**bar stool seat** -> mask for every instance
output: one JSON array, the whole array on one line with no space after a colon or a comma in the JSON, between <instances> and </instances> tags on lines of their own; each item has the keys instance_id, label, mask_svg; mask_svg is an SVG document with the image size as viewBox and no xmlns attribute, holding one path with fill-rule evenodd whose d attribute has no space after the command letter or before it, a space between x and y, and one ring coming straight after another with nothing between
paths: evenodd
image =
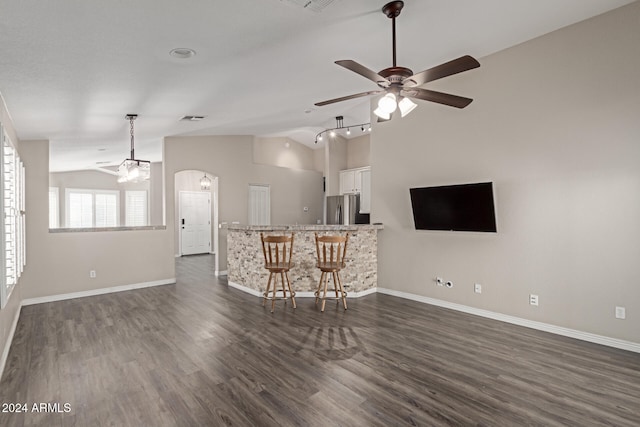
<instances>
[{"instance_id":1,"label":"bar stool seat","mask_svg":"<svg viewBox=\"0 0 640 427\"><path fill-rule=\"evenodd\" d=\"M315 233L317 260L316 266L321 272L318 288L314 294L316 306L319 300L322 300L321 309L322 313L325 308L329 276L331 275L332 281L334 287L330 290L335 292L335 298L337 302L342 301L344 309L347 309L346 295L347 296L341 281L340 271L346 267L345 260L348 238L348 233L343 236L337 236L327 235L321 236ZM333 300L333 297L328 298Z\"/></svg>"},{"instance_id":2,"label":"bar stool seat","mask_svg":"<svg viewBox=\"0 0 640 427\"><path fill-rule=\"evenodd\" d=\"M288 273L295 265L292 261L294 234L287 236L264 235L260 233L265 262L264 266L269 272L269 276L266 290L263 295L263 301L262 305L264 306L267 300L271 300L271 311L273 314L275 307L275 301L282 298L285 302L290 297L294 310L296 307L295 294L292 290ZM281 290L277 290L277 280L280 276ZM270 296L269 293L273 282L273 288ZM277 292L282 292L282 295L277 295ZM287 286L285 289L285 278Z\"/></svg>"}]
</instances>

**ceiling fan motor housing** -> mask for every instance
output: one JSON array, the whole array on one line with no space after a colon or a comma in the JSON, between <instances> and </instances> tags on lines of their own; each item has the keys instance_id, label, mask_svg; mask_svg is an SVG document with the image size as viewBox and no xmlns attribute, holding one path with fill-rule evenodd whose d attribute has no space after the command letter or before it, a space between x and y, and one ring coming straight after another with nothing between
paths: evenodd
<instances>
[{"instance_id":1,"label":"ceiling fan motor housing","mask_svg":"<svg viewBox=\"0 0 640 427\"><path fill-rule=\"evenodd\" d=\"M387 79L390 83L401 83L407 78L412 76L414 72L410 69L405 67L390 67L380 71L378 74L383 77Z\"/></svg>"}]
</instances>

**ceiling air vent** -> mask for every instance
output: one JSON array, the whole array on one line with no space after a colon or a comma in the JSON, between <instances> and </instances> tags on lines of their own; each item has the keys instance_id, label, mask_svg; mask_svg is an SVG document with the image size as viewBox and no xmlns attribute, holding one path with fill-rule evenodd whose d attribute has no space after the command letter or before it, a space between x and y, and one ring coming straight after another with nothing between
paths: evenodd
<instances>
[{"instance_id":1,"label":"ceiling air vent","mask_svg":"<svg viewBox=\"0 0 640 427\"><path fill-rule=\"evenodd\" d=\"M206 117L204 116L198 116L190 115L186 115L181 118L180 121L199 121L204 119Z\"/></svg>"},{"instance_id":2,"label":"ceiling air vent","mask_svg":"<svg viewBox=\"0 0 640 427\"><path fill-rule=\"evenodd\" d=\"M282 1L316 12L320 12L332 3L335 0L280 0Z\"/></svg>"}]
</instances>

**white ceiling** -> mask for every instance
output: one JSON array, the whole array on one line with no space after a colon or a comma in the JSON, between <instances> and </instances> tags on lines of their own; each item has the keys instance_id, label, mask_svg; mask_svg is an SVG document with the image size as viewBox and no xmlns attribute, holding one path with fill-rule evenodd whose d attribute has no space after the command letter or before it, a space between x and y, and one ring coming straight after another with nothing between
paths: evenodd
<instances>
[{"instance_id":1,"label":"white ceiling","mask_svg":"<svg viewBox=\"0 0 640 427\"><path fill-rule=\"evenodd\" d=\"M303 0L237 0L233 1L117 0L0 0L0 88L20 139L50 139L52 171L93 167L98 160L119 164L129 153L127 112L140 115L135 123L136 157L149 160L161 160L161 141L164 136L221 134L284 135L312 146L316 132L336 125L335 116L344 115L344 125L369 121L369 103L365 98L317 108L315 102L377 88L372 82L332 63L339 59L352 59L376 71L391 66L391 21L379 11L386 0L313 0L313 5L325 6L319 11L301 7ZM633 1L624 0L408 0L397 22L398 64L418 72L468 53L480 60L484 56ZM170 49L182 47L193 48L198 54L185 61L168 56ZM197 122L179 122L183 115L204 115L207 119Z\"/></svg>"}]
</instances>

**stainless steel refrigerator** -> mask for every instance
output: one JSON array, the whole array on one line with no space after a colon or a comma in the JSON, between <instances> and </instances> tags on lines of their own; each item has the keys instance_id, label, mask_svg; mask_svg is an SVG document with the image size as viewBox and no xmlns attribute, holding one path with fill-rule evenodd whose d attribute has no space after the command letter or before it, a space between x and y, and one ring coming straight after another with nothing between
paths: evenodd
<instances>
[{"instance_id":1,"label":"stainless steel refrigerator","mask_svg":"<svg viewBox=\"0 0 640 427\"><path fill-rule=\"evenodd\" d=\"M369 224L369 214L360 214L360 194L349 194L349 195L333 196L328 196L326 199L326 224L341 224L345 225L356 224Z\"/></svg>"}]
</instances>

